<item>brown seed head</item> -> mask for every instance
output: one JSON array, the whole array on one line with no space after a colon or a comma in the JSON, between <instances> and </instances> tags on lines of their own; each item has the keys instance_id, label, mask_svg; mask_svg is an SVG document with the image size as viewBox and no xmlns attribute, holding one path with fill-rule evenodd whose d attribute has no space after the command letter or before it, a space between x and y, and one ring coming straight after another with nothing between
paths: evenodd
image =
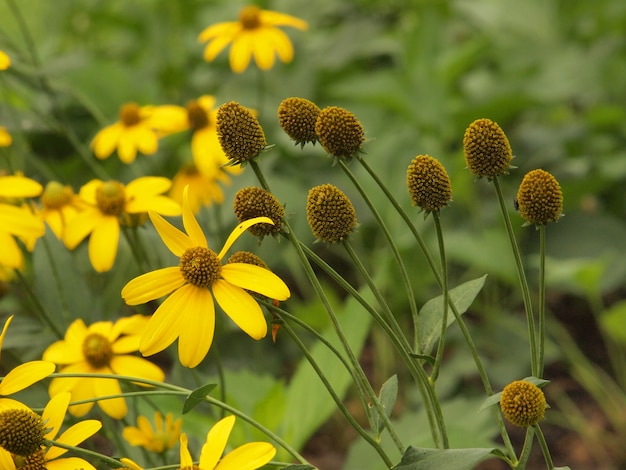
<instances>
[{"instance_id":1,"label":"brown seed head","mask_svg":"<svg viewBox=\"0 0 626 470\"><path fill-rule=\"evenodd\" d=\"M350 235L358 225L357 222L356 213L352 204L345 194L336 187L330 184L325 184L312 188L308 193L306 209L308 223L315 237L321 241L333 243L341 241Z\"/></svg>"},{"instance_id":2,"label":"brown seed head","mask_svg":"<svg viewBox=\"0 0 626 470\"><path fill-rule=\"evenodd\" d=\"M529 224L544 225L550 222L556 222L562 215L563 198L560 186L554 176L543 170L538 169L528 172L524 177L517 192L517 202L520 214Z\"/></svg>"},{"instance_id":3,"label":"brown seed head","mask_svg":"<svg viewBox=\"0 0 626 470\"><path fill-rule=\"evenodd\" d=\"M248 231L255 236L262 237L280 232L282 225L282 219L285 214L284 208L275 196L264 189L256 187L246 187L238 191L235 196L234 203L234 211L239 223L257 217L268 217L274 222L274 226L268 223L258 223L248 228Z\"/></svg>"},{"instance_id":4,"label":"brown seed head","mask_svg":"<svg viewBox=\"0 0 626 470\"><path fill-rule=\"evenodd\" d=\"M448 175L444 167L434 158L428 155L419 155L413 159L407 170L407 186L413 204L419 207L426 212L433 212L445 207L451 199L451 187Z\"/></svg>"},{"instance_id":5,"label":"brown seed head","mask_svg":"<svg viewBox=\"0 0 626 470\"><path fill-rule=\"evenodd\" d=\"M220 106L217 111L216 122L218 138L221 146L224 152L231 162L235 164L241 164L257 156L266 146L266 139L262 128L257 119L250 110L238 103L231 101Z\"/></svg>"},{"instance_id":6,"label":"brown seed head","mask_svg":"<svg viewBox=\"0 0 626 470\"><path fill-rule=\"evenodd\" d=\"M288 136L298 144L302 146L308 142L315 143L318 139L315 129L316 122L320 112L320 108L315 103L303 98L292 97L283 100L279 106L278 111L279 124Z\"/></svg>"},{"instance_id":7,"label":"brown seed head","mask_svg":"<svg viewBox=\"0 0 626 470\"><path fill-rule=\"evenodd\" d=\"M544 418L545 410L547 406L544 393L539 387L527 381L514 381L503 388L500 403L501 409L506 419L513 424L519 427L529 427L537 424Z\"/></svg>"},{"instance_id":8,"label":"brown seed head","mask_svg":"<svg viewBox=\"0 0 626 470\"><path fill-rule=\"evenodd\" d=\"M488 119L479 119L471 123L466 130L463 140L464 154L467 165L471 172L478 177L486 177L490 179L498 175L507 173L512 159L512 151L508 139L498 124Z\"/></svg>"},{"instance_id":9,"label":"brown seed head","mask_svg":"<svg viewBox=\"0 0 626 470\"><path fill-rule=\"evenodd\" d=\"M315 131L322 146L327 153L337 158L347 158L351 157L359 150L364 141L365 132L359 120L351 112L339 107L331 106L323 109L318 115L315 126Z\"/></svg>"}]
</instances>

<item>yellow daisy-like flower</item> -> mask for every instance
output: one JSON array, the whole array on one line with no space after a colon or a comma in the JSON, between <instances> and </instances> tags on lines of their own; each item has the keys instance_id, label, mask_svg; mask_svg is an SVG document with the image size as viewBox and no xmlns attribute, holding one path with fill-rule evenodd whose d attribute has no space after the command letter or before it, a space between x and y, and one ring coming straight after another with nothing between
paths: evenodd
<instances>
[{"instance_id":1,"label":"yellow daisy-like flower","mask_svg":"<svg viewBox=\"0 0 626 470\"><path fill-rule=\"evenodd\" d=\"M86 420L73 425L57 437L64 419L70 400L70 393L62 393L52 398L46 406L42 415L39 419L45 431L42 437L53 442L52 446L47 448L43 446L28 456L15 455L0 447L0 467L4 470L33 469L60 470L74 470L78 468L85 470L97 470L90 463L79 457L68 457L58 458L66 453L67 449L55 446L54 442L68 446L76 446L96 433L102 426L98 420ZM15 422L15 432L20 433L19 427Z\"/></svg>"},{"instance_id":2,"label":"yellow daisy-like flower","mask_svg":"<svg viewBox=\"0 0 626 470\"><path fill-rule=\"evenodd\" d=\"M189 203L193 213L196 215L202 206L209 206L213 203L222 204L224 200L224 192L219 184L230 185L231 181L227 171L237 167L227 167L219 168L210 175L204 174L193 162L182 167L172 180L172 187L169 193L170 197L182 205L184 188L189 185Z\"/></svg>"},{"instance_id":3,"label":"yellow daisy-like flower","mask_svg":"<svg viewBox=\"0 0 626 470\"><path fill-rule=\"evenodd\" d=\"M0 70L5 70L9 68L11 64L11 62L10 58L4 51L0 50Z\"/></svg>"},{"instance_id":4,"label":"yellow daisy-like flower","mask_svg":"<svg viewBox=\"0 0 626 470\"><path fill-rule=\"evenodd\" d=\"M151 210L169 216L180 215L180 204L162 194L170 189L172 183L169 179L161 177L140 177L125 185L113 180L106 182L94 179L82 187L79 196L89 207L77 214L66 226L64 241L68 249L73 249L90 234L89 247L89 257L96 272L105 272L110 270L116 258L120 232L120 224L135 225L143 221L141 216Z\"/></svg>"},{"instance_id":5,"label":"yellow daisy-like flower","mask_svg":"<svg viewBox=\"0 0 626 470\"><path fill-rule=\"evenodd\" d=\"M113 374L137 377L157 381L164 380L164 373L158 366L142 358L131 354L139 349L140 338L149 318L141 315L120 318L117 322L103 321L97 322L87 327L82 319L77 319L69 326L64 339L54 343L44 351L43 358L60 366L59 373L89 374L94 373ZM52 380L49 390L51 397L63 392L72 392L72 401L78 401L120 394L121 390L118 380L110 378L84 377L59 377ZM127 406L123 397L97 401L99 406L107 415L120 420L127 414ZM83 416L93 408L93 402L70 406L70 413L76 416Z\"/></svg>"},{"instance_id":6,"label":"yellow daisy-like flower","mask_svg":"<svg viewBox=\"0 0 626 470\"><path fill-rule=\"evenodd\" d=\"M171 294L155 311L142 337L140 348L142 354L151 355L164 350L179 337L178 348L180 362L187 367L196 367L207 354L212 343L215 326L215 313L214 298L226 314L245 332L254 339L261 339L267 334L267 324L260 306L246 290L258 293L277 300L286 300L290 295L289 289L280 278L266 269L242 263L222 264L223 257L239 236L251 226L260 222L272 223L269 218L261 217L252 219L240 224L233 230L218 254L209 249L205 236L190 207L187 187L183 195L183 224L187 233L183 233L154 212L149 213L150 218L166 246L180 259L180 265L161 269L141 275L127 283L120 293L128 305L137 305Z\"/></svg>"},{"instance_id":7,"label":"yellow daisy-like flower","mask_svg":"<svg viewBox=\"0 0 626 470\"><path fill-rule=\"evenodd\" d=\"M241 73L246 69L253 55L260 70L268 70L273 66L276 54L285 64L293 60L293 47L287 35L276 26L288 26L303 30L307 29L308 25L305 21L289 15L273 11L263 10L256 6L246 6L240 10L238 21L232 22L223 22L208 27L199 34L198 39L201 43L209 41L204 51L204 57L206 61L212 61L228 44L232 43L229 58L231 69L236 73Z\"/></svg>"},{"instance_id":8,"label":"yellow daisy-like flower","mask_svg":"<svg viewBox=\"0 0 626 470\"><path fill-rule=\"evenodd\" d=\"M1 126L0 127L0 147L7 147L11 145L12 143L12 138L10 134L5 127Z\"/></svg>"},{"instance_id":9,"label":"yellow daisy-like flower","mask_svg":"<svg viewBox=\"0 0 626 470\"><path fill-rule=\"evenodd\" d=\"M254 442L245 444L236 448L225 456L221 458L236 420L235 416L231 415L218 421L207 434L206 441L202 448L198 465L194 465L188 446L187 436L183 433L180 437L180 468L185 470L189 469L204 470L256 470L270 461L276 453L275 447L268 442Z\"/></svg>"},{"instance_id":10,"label":"yellow daisy-like flower","mask_svg":"<svg viewBox=\"0 0 626 470\"><path fill-rule=\"evenodd\" d=\"M162 453L171 448L177 443L181 434L182 419L174 420L172 413L167 414L164 421L163 416L159 411L155 411L155 427L153 428L149 420L144 416L137 417L137 427L128 426L123 429L123 435L124 439L134 446L140 446L150 451L157 453Z\"/></svg>"},{"instance_id":11,"label":"yellow daisy-like flower","mask_svg":"<svg viewBox=\"0 0 626 470\"><path fill-rule=\"evenodd\" d=\"M125 103L120 110L119 121L106 127L97 133L90 145L97 158L106 159L116 150L121 161L128 164L134 161L138 151L147 155L154 154L158 148L158 135L150 119L154 106L140 106L135 103Z\"/></svg>"},{"instance_id":12,"label":"yellow daisy-like flower","mask_svg":"<svg viewBox=\"0 0 626 470\"><path fill-rule=\"evenodd\" d=\"M53 373L55 369L54 363L43 361L31 361L20 365L11 370L0 382L0 412L10 409L29 409L27 406L16 400L7 397L22 390L23 390ZM13 314L7 320L0 335L0 351L1 349L9 326L13 318Z\"/></svg>"},{"instance_id":13,"label":"yellow daisy-like flower","mask_svg":"<svg viewBox=\"0 0 626 470\"><path fill-rule=\"evenodd\" d=\"M53 232L59 239L63 240L65 235L65 226L72 218L82 210L88 207L73 190L71 186L64 185L56 181L51 181L46 186L40 200L42 206L39 214L45 223L46 222Z\"/></svg>"}]
</instances>

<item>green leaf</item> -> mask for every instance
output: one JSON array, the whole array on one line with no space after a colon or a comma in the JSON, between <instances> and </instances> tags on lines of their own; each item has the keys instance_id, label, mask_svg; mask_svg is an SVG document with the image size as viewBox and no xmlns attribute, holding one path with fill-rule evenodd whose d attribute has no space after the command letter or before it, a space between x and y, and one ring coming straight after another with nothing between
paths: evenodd
<instances>
[{"instance_id":1,"label":"green leaf","mask_svg":"<svg viewBox=\"0 0 626 470\"><path fill-rule=\"evenodd\" d=\"M399 464L393 467L394 470L456 470L473 469L475 465L483 460L493 453L496 449L492 448L449 449L436 449L418 448L410 446L405 452Z\"/></svg>"},{"instance_id":2,"label":"green leaf","mask_svg":"<svg viewBox=\"0 0 626 470\"><path fill-rule=\"evenodd\" d=\"M192 410L194 408L200 403L204 401L205 396L209 394L216 386L218 384L210 383L212 384L207 384L191 392L185 401L183 405L183 409L182 413L185 414Z\"/></svg>"},{"instance_id":3,"label":"green leaf","mask_svg":"<svg viewBox=\"0 0 626 470\"><path fill-rule=\"evenodd\" d=\"M428 301L422 308L419 313L420 352L424 353L428 353L432 348L440 336L442 327L441 325L443 314L443 296L439 296ZM450 298L456 307L460 315L466 312L484 285L487 275L467 282L449 291ZM455 320L454 314L449 310L448 317L447 326L450 326Z\"/></svg>"},{"instance_id":4,"label":"green leaf","mask_svg":"<svg viewBox=\"0 0 626 470\"><path fill-rule=\"evenodd\" d=\"M611 308L604 310L600 316L600 323L602 330L618 343L622 344L626 344L626 299L615 304L610 307Z\"/></svg>"},{"instance_id":5,"label":"green leaf","mask_svg":"<svg viewBox=\"0 0 626 470\"><path fill-rule=\"evenodd\" d=\"M398 388L398 382L397 375L394 375L384 382L381 388L379 396L379 401L387 417L390 416L397 398ZM378 438L385 427L385 420L380 415L375 407L371 405L372 411L372 415Z\"/></svg>"}]
</instances>

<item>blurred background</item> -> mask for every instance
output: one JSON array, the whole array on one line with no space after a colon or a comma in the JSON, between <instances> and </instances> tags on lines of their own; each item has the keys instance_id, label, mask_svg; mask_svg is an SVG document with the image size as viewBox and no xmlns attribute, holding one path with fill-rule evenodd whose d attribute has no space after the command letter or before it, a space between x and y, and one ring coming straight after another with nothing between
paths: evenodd
<instances>
[{"instance_id":1,"label":"blurred background","mask_svg":"<svg viewBox=\"0 0 626 470\"><path fill-rule=\"evenodd\" d=\"M548 227L548 304L550 320L546 395L553 409L548 411L545 431L557 464L579 469L617 469L626 467L626 179L626 5L623 0L373 0L259 1L258 6L297 16L310 24L306 32L285 28L295 47L294 61L262 73L252 65L242 75L231 72L226 51L211 63L204 62L197 36L208 24L236 20L242 1L101 0L67 1L26 0L0 3L0 48L12 57L13 67L0 75L0 122L14 137L12 152L26 175L42 182L55 179L78 188L94 176L76 155L77 142L87 145L98 130L115 121L122 103L182 105L204 94L215 95L218 104L233 100L257 110L269 144L276 146L259 160L275 195L283 202L295 231L304 242L313 243L303 210L309 187L333 182L352 198L361 224L353 242L377 277L395 312L408 312L406 300L395 288L400 281L381 233L347 178L317 146L295 147L278 125L276 109L289 96L305 97L321 107L332 105L350 109L366 129L365 158L406 209L414 211L416 224L436 254L433 224L411 208L405 185L406 168L414 156L426 153L439 159L451 177L454 201L442 213L452 286L488 274L485 286L468 313L471 328L496 391L510 381L529 375L523 308L512 256L492 186L474 179L465 166L462 149L463 132L474 119L486 117L498 122L510 139L516 168L500 180L525 258L532 291L536 293L538 231L523 225L512 204L524 173L539 167L555 175L563 190L565 217ZM443 368L440 392L453 419L453 446L487 445L496 433L488 418L474 413L484 396L459 332L451 329L449 356ZM257 380L276 396L276 378L286 387L301 357L287 339L251 345L227 327L216 343L233 372L233 383ZM367 469L372 456L331 408L301 436L306 455L322 469ZM394 416L413 445L427 444L428 432L420 428L418 395L396 366L396 358L380 331L372 330L363 337L362 358L376 390L391 374L400 374L401 392ZM413 278L418 305L439 294L437 286L412 237L359 164L352 167L393 232ZM327 324L287 244L244 240L293 286L289 310L322 330ZM187 136L175 135L162 140L158 153L125 167L115 156L97 164L122 181L149 174L172 177L191 153ZM91 287L107 284L103 296L85 315L94 317L109 309L120 311L118 290L137 269L124 262L106 281L93 277L85 260L80 272ZM237 189L257 183L248 169L225 187L225 203L204 209L208 220L227 231L233 226L232 199ZM317 245L314 249L356 285L360 282L342 249ZM39 328L24 320L6 340L6 349L20 350L20 340ZM28 311L17 292L0 300L1 312ZM27 355L37 356L49 343L44 334ZM53 287L38 279L38 289L54 303ZM242 390L238 404L257 406ZM483 463L485 469L505 468L496 461ZM542 468L540 455L528 468ZM346 400L358 402L346 388Z\"/></svg>"}]
</instances>

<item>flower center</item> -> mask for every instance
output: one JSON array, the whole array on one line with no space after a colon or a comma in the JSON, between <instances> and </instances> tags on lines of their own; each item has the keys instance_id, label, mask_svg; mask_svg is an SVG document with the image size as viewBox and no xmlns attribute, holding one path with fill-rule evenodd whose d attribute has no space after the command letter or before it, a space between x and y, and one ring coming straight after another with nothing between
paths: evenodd
<instances>
[{"instance_id":1,"label":"flower center","mask_svg":"<svg viewBox=\"0 0 626 470\"><path fill-rule=\"evenodd\" d=\"M205 128L209 125L209 117L207 112L200 106L198 102L194 100L189 102L186 107L188 116L188 119L191 129L195 131Z\"/></svg>"},{"instance_id":2,"label":"flower center","mask_svg":"<svg viewBox=\"0 0 626 470\"><path fill-rule=\"evenodd\" d=\"M72 188L69 186L65 186L56 181L52 181L47 184L41 197L41 201L44 207L50 209L58 209L70 203L73 195L74 195Z\"/></svg>"},{"instance_id":3,"label":"flower center","mask_svg":"<svg viewBox=\"0 0 626 470\"><path fill-rule=\"evenodd\" d=\"M46 470L45 450L40 449L26 457L15 455L13 457L14 462L17 469L22 470Z\"/></svg>"},{"instance_id":4,"label":"flower center","mask_svg":"<svg viewBox=\"0 0 626 470\"><path fill-rule=\"evenodd\" d=\"M85 358L90 365L96 369L97 369L107 366L113 356L113 350L110 341L102 335L98 333L91 333L83 340L82 351Z\"/></svg>"},{"instance_id":5,"label":"flower center","mask_svg":"<svg viewBox=\"0 0 626 470\"><path fill-rule=\"evenodd\" d=\"M122 106L120 112L119 118L122 124L126 127L130 127L135 125L139 123L141 119L139 112L140 108L136 103L127 103Z\"/></svg>"},{"instance_id":6,"label":"flower center","mask_svg":"<svg viewBox=\"0 0 626 470\"><path fill-rule=\"evenodd\" d=\"M97 205L102 212L107 215L119 215L124 211L126 195L125 194L124 185L116 181L109 181L104 183L97 189L96 196Z\"/></svg>"},{"instance_id":7,"label":"flower center","mask_svg":"<svg viewBox=\"0 0 626 470\"><path fill-rule=\"evenodd\" d=\"M207 248L201 247L195 247L186 250L181 257L179 266L184 279L191 284L197 287L205 288L211 286L214 282L218 280L221 268L221 264L219 259L213 251Z\"/></svg>"},{"instance_id":8,"label":"flower center","mask_svg":"<svg viewBox=\"0 0 626 470\"><path fill-rule=\"evenodd\" d=\"M239 15L239 21L242 25L244 29L252 30L257 28L261 25L260 16L261 9L257 6L248 6L241 9Z\"/></svg>"},{"instance_id":9,"label":"flower center","mask_svg":"<svg viewBox=\"0 0 626 470\"><path fill-rule=\"evenodd\" d=\"M0 446L10 452L19 456L28 456L39 450L44 443L45 427L43 420L40 416L30 410L18 409L10 409L0 413Z\"/></svg>"}]
</instances>

